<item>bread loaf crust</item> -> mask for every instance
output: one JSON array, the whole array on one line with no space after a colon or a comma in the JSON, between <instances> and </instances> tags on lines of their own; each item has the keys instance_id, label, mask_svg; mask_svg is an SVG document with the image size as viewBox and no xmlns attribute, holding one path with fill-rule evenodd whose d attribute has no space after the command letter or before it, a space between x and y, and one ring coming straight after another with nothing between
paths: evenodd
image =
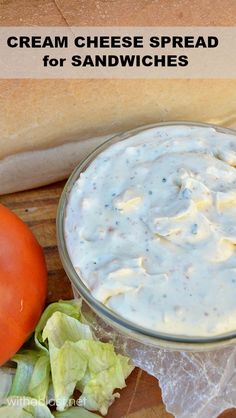
<instances>
[{"instance_id":1,"label":"bread loaf crust","mask_svg":"<svg viewBox=\"0 0 236 418\"><path fill-rule=\"evenodd\" d=\"M235 0L135 0L44 0L10 0L6 1L2 0L0 3L1 8L0 21L0 26L67 26L195 26L234 26L236 23L236 5Z\"/></svg>"},{"instance_id":2,"label":"bread loaf crust","mask_svg":"<svg viewBox=\"0 0 236 418\"><path fill-rule=\"evenodd\" d=\"M0 194L33 187L61 179L67 176L72 168L93 148L101 142L101 138L110 136L142 125L174 120L182 120L213 123L236 129L236 80L32 80L0 80L0 175L1 179ZM216 25L227 26L236 24L236 0L172 0L168 2L164 0L133 0L129 1L73 0L64 1L60 0L15 0L0 2L0 26L19 25L55 26L76 25L88 25L92 26L107 25L125 26L172 25ZM16 167L20 175L16 176ZM29 171L34 167L33 174Z\"/></svg>"}]
</instances>

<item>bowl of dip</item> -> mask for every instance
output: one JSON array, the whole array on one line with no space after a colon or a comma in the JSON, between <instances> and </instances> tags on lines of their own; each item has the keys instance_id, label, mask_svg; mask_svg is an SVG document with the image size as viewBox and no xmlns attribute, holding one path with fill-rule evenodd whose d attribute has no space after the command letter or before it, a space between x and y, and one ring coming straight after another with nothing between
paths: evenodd
<instances>
[{"instance_id":1,"label":"bowl of dip","mask_svg":"<svg viewBox=\"0 0 236 418\"><path fill-rule=\"evenodd\" d=\"M143 343L172 349L191 350L203 350L229 344L236 338L236 131L208 124L181 122L173 122L146 126L114 136L98 147L74 170L65 187L59 203L57 222L58 248L64 268L74 288L98 316L118 331Z\"/></svg>"}]
</instances>

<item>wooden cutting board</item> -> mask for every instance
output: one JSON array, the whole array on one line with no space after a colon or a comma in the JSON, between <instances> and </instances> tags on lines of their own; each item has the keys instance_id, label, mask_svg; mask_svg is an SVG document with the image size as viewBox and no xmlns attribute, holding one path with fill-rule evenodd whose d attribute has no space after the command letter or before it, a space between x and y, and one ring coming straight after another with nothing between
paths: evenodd
<instances>
[{"instance_id":1,"label":"wooden cutting board","mask_svg":"<svg viewBox=\"0 0 236 418\"><path fill-rule=\"evenodd\" d=\"M27 223L34 233L43 247L45 252L49 275L48 297L47 301L48 303L62 299L69 299L73 297L69 280L66 275L61 264L57 248L55 220L58 202L64 183L62 182L53 185L30 191L12 194L0 197L0 202L8 207L12 210L23 220ZM157 380L139 369L135 369L127 381L127 387L121 391L121 396L110 408L107 418L172 418L171 414L167 413L162 401L160 388ZM236 418L236 409L232 409L222 414L220 418Z\"/></svg>"}]
</instances>

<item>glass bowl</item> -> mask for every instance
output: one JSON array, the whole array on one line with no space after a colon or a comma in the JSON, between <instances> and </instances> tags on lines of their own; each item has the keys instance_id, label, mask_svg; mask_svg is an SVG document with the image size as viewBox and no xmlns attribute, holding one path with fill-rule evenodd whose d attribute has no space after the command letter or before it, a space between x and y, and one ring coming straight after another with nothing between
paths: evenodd
<instances>
[{"instance_id":1,"label":"glass bowl","mask_svg":"<svg viewBox=\"0 0 236 418\"><path fill-rule=\"evenodd\" d=\"M133 130L113 136L98 147L85 158L73 171L65 186L60 199L57 215L57 238L60 257L64 268L71 282L76 294L80 295L86 303L104 322L123 335L144 344L172 350L189 351L201 351L210 350L236 342L236 322L235 325L235 331L225 334L215 336L203 337L193 337L167 334L151 330L125 319L108 308L96 299L93 296L74 268L68 253L64 233L64 222L67 204L71 189L80 175L96 157L100 153L111 145L119 141L122 141L134 135L146 130L162 126L190 126L212 128L219 132L233 135L236 140L236 131L220 127L213 124L184 122L175 122L161 123L143 126Z\"/></svg>"}]
</instances>

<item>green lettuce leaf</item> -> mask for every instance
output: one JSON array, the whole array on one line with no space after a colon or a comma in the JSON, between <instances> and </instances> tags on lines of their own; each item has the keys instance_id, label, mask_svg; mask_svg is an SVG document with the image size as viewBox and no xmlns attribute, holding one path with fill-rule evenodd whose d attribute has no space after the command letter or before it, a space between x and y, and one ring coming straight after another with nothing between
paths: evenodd
<instances>
[{"instance_id":1,"label":"green lettuce leaf","mask_svg":"<svg viewBox=\"0 0 236 418\"><path fill-rule=\"evenodd\" d=\"M2 404L4 400L8 395L10 391L11 388L14 375L14 371L11 369L6 367L0 369L0 405Z\"/></svg>"},{"instance_id":2,"label":"green lettuce leaf","mask_svg":"<svg viewBox=\"0 0 236 418\"><path fill-rule=\"evenodd\" d=\"M32 414L29 413L21 409L8 406L4 406L0 408L0 418L32 418Z\"/></svg>"},{"instance_id":3,"label":"green lettuce leaf","mask_svg":"<svg viewBox=\"0 0 236 418\"><path fill-rule=\"evenodd\" d=\"M41 402L45 402L48 392L50 381L50 374L51 370L50 365L50 359L48 354L41 354L38 359L35 365L31 378L29 385L29 395L34 398L41 401Z\"/></svg>"},{"instance_id":4,"label":"green lettuce leaf","mask_svg":"<svg viewBox=\"0 0 236 418\"><path fill-rule=\"evenodd\" d=\"M128 358L115 353L114 348L111 344L94 341L81 341L77 343L80 351L87 355L88 363L87 374L82 380L77 383L77 387L82 393L80 400L81 405L90 410L95 411L100 411L102 415L106 415L109 407L120 394L112 392L116 389L121 389L126 386L125 379L132 371L134 367L129 364Z\"/></svg>"},{"instance_id":5,"label":"green lettuce leaf","mask_svg":"<svg viewBox=\"0 0 236 418\"><path fill-rule=\"evenodd\" d=\"M69 301L61 301L54 303L50 304L45 310L42 315L36 327L35 332L35 342L37 347L43 350L47 351L47 347L45 343L43 343L42 332L48 320L53 314L55 312L61 312L69 316L79 320L81 317L81 310L82 300L71 300Z\"/></svg>"},{"instance_id":6,"label":"green lettuce leaf","mask_svg":"<svg viewBox=\"0 0 236 418\"><path fill-rule=\"evenodd\" d=\"M54 415L57 418L99 418L99 416L84 409L85 408L77 407L72 407L74 408L70 408L66 411L62 412L55 412Z\"/></svg>"},{"instance_id":7,"label":"green lettuce leaf","mask_svg":"<svg viewBox=\"0 0 236 418\"><path fill-rule=\"evenodd\" d=\"M85 339L92 340L93 336L90 327L87 325L82 323L76 319L65 314L57 311L49 318L43 330L42 337L43 342L48 339L49 344L49 348L51 368L52 378L56 403L58 411L63 411L66 407L69 399L73 394L77 381L81 379L84 375L87 367L87 362L84 356L73 343L81 339Z\"/></svg>"},{"instance_id":8,"label":"green lettuce leaf","mask_svg":"<svg viewBox=\"0 0 236 418\"><path fill-rule=\"evenodd\" d=\"M63 411L67 406L69 400L73 394L76 386L77 381L81 379L84 375L86 371L87 366L87 362L84 356L78 349L75 343L68 341L67 340L61 348L57 348L53 343L49 343L50 356L52 379L54 390L56 404L59 411Z\"/></svg>"},{"instance_id":9,"label":"green lettuce leaf","mask_svg":"<svg viewBox=\"0 0 236 418\"><path fill-rule=\"evenodd\" d=\"M55 312L48 320L43 330L42 337L43 342L48 339L52 378L55 394L55 398L58 411L64 411L76 387L82 392L80 399L84 407L95 412L97 410L106 415L110 405L119 394L113 394L114 389L126 387L125 379L131 372L133 368L129 363L127 358L115 353L113 345L94 340L89 326L81 323L76 319L61 312Z\"/></svg>"},{"instance_id":10,"label":"green lettuce leaf","mask_svg":"<svg viewBox=\"0 0 236 418\"><path fill-rule=\"evenodd\" d=\"M80 321L61 312L55 312L48 320L43 330L42 337L43 343L46 339L56 347L59 348L67 341L75 342L82 339L91 340L93 339L93 335L89 326L80 322Z\"/></svg>"},{"instance_id":11,"label":"green lettuce leaf","mask_svg":"<svg viewBox=\"0 0 236 418\"><path fill-rule=\"evenodd\" d=\"M66 411L62 412L56 412L52 414L46 405L38 403L35 399L23 397L13 397L7 399L4 406L0 407L0 418L54 418L52 417L61 418L99 418L99 416L84 409L85 408L77 407L70 408Z\"/></svg>"},{"instance_id":12,"label":"green lettuce leaf","mask_svg":"<svg viewBox=\"0 0 236 418\"><path fill-rule=\"evenodd\" d=\"M6 418L7 416L23 418L29 417L53 417L44 402L49 399L56 402L58 413L54 416L72 417L85 410L76 408L68 409L71 405L70 400L76 387L82 393L78 404L92 411L100 411L103 415L107 414L108 409L115 398L119 397L119 393L114 393L115 389L126 387L125 380L134 368L129 363L128 358L116 353L112 344L98 341L94 338L90 327L81 313L81 301L60 301L49 306L44 312L36 328L35 335L35 347L30 350L20 351L13 359L17 364L17 369L9 396L22 396L26 399L36 399L40 402L36 406L32 404L22 407L21 410L8 415L11 405L5 405L5 415L0 416ZM93 414L84 411L80 418L90 418Z\"/></svg>"},{"instance_id":13,"label":"green lettuce leaf","mask_svg":"<svg viewBox=\"0 0 236 418\"><path fill-rule=\"evenodd\" d=\"M29 350L22 350L11 359L17 363L17 367L15 377L14 377L12 386L10 391L9 396L29 396L29 386L30 382L33 372L34 368L39 356L38 352L33 351Z\"/></svg>"},{"instance_id":14,"label":"green lettuce leaf","mask_svg":"<svg viewBox=\"0 0 236 418\"><path fill-rule=\"evenodd\" d=\"M10 396L21 396L32 397L43 402L45 401L47 394L50 381L50 362L49 355L36 350L22 350L11 359L17 363L17 367L16 372L9 395Z\"/></svg>"},{"instance_id":15,"label":"green lettuce leaf","mask_svg":"<svg viewBox=\"0 0 236 418\"><path fill-rule=\"evenodd\" d=\"M54 418L50 411L46 405L36 400L29 397L10 397L6 399L4 406L0 407L0 418Z\"/></svg>"}]
</instances>

